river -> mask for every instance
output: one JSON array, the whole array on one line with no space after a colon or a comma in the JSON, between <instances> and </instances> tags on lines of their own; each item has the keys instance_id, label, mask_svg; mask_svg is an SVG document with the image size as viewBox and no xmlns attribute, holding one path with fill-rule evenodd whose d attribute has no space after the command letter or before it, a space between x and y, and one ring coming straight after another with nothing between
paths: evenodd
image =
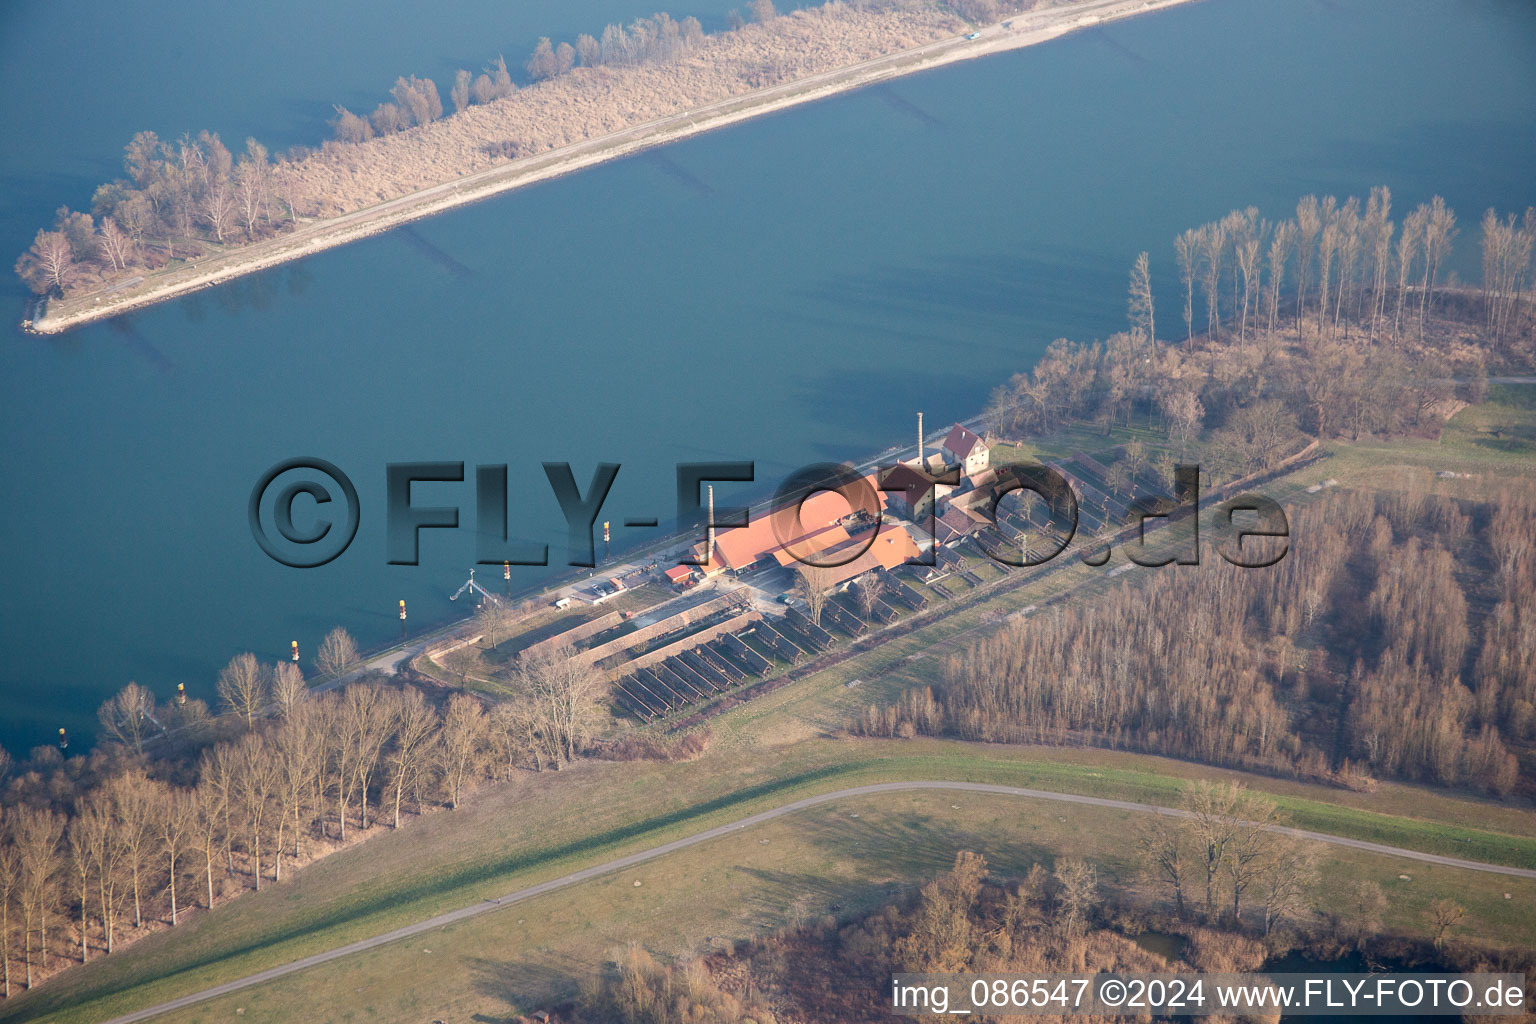
<instances>
[{"instance_id":1,"label":"river","mask_svg":"<svg viewBox=\"0 0 1536 1024\"><path fill-rule=\"evenodd\" d=\"M755 459L762 482L809 461L858 457L911 436L918 408L932 428L975 413L1005 375L1026 368L1054 337L1101 337L1122 327L1127 269L1138 250L1152 252L1164 334L1178 321L1171 239L1177 231L1246 204L1279 218L1307 191L1363 194L1375 183L1392 187L1398 213L1440 191L1463 220L1455 269L1476 278L1476 221L1487 206L1519 210L1536 200L1536 7L1518 0L1210 0L787 111L509 195L118 320L47 339L7 332L0 357L5 495L0 511L0 742L19 754L65 727L87 740L98 703L129 680L212 699L217 668L243 649L275 661L298 639L306 658L336 623L375 646L397 635L396 601L408 600L413 629L444 621L473 557L473 484L418 485L416 504L458 504L465 529L423 532L419 567L385 564L385 463L428 459L511 465L515 531L550 538L552 561L564 560L562 521L539 463L569 460L582 487L598 461L623 464L605 509L621 546L657 532L618 526L625 517L669 518L676 461ZM18 254L59 203L87 208L93 184L113 176L131 132L216 128L232 144L253 133L274 148L318 140L333 101L371 109L397 74L431 74L445 90L455 66L477 67L500 48L517 64L539 34L566 37L651 11L620 0L469 2L443 18L435 8L389 0L223 6L16 0L0 11L0 133L0 251ZM352 547L322 569L288 569L260 553L247 527L247 496L267 466L303 454L331 460L357 482L363 517ZM718 29L730 3L698 0L685 10ZM0 286L7 321L19 319L25 296L11 277ZM557 570L528 569L516 581L528 585Z\"/></svg>"}]
</instances>

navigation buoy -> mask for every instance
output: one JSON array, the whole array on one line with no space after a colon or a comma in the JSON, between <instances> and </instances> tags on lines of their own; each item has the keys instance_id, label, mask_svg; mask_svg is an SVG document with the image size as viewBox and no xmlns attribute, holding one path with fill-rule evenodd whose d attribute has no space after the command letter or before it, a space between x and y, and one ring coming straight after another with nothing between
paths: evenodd
<instances>
[{"instance_id":1,"label":"navigation buoy","mask_svg":"<svg viewBox=\"0 0 1536 1024\"><path fill-rule=\"evenodd\" d=\"M300 660L299 647L297 640L291 642L291 651L292 649L291 659L294 663L298 663Z\"/></svg>"}]
</instances>

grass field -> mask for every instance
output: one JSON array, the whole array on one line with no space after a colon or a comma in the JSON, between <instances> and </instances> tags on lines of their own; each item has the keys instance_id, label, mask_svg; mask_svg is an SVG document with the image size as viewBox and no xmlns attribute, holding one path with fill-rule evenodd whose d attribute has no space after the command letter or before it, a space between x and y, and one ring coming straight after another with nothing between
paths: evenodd
<instances>
[{"instance_id":1,"label":"grass field","mask_svg":"<svg viewBox=\"0 0 1536 1024\"><path fill-rule=\"evenodd\" d=\"M433 814L308 867L291 882L251 896L71 973L68 985L48 986L5 1007L0 1020L92 1021L197 990L491 897L809 795L868 782L934 778L990 782L1164 804L1175 802L1183 777L1228 774L1168 760L1108 751L994 747L927 740L900 742L812 739L786 746L741 744L687 764L588 764L512 786L487 788L459 812ZM1536 866L1536 818L1500 805L1390 785L1373 794L1348 794L1287 782L1253 779L1251 784L1277 794L1295 825L1456 856ZM1421 880L1415 894L1452 895L1468 904L1494 888L1515 893L1514 881L1450 871L1432 872L1375 857L1383 878L1405 870ZM1070 832L1106 856L1128 833L1123 825L1100 829L1095 815L1052 807L1047 816L1068 818ZM1480 917L1476 934L1511 943L1536 942L1528 916L1509 917L1500 898ZM552 907L585 901L585 887L549 897ZM741 913L725 886L716 914ZM412 989L422 995L437 988L436 976L416 978ZM675 855L686 860L719 848L712 843ZM690 882L677 889L704 903L703 891ZM902 874L903 883L914 881L932 865ZM359 964L390 954L385 950L359 956ZM510 915L496 912L485 927L496 927ZM754 916L737 922L743 928L764 923ZM737 863L730 854L716 853L720 865ZM562 945L545 943L546 950L571 955ZM846 886L834 903L856 898ZM940 832L940 845L962 832ZM854 889L862 868L847 875ZM308 972L284 985L306 983Z\"/></svg>"},{"instance_id":2,"label":"grass field","mask_svg":"<svg viewBox=\"0 0 1536 1024\"><path fill-rule=\"evenodd\" d=\"M483 917L168 1015L163 1019L182 1024L231 1020L239 1008L256 1020L373 1021L500 1020L572 994L575 979L593 975L631 939L669 957L712 950L793 921L865 911L945 868L959 849L982 851L999 875L1015 875L1060 856L1089 856L1112 885L1138 883L1133 841L1136 814L1093 808L1070 808L988 795L914 793L859 798L810 810L788 821L771 822L568 891L522 903ZM1373 879L1390 895L1389 929L1420 930L1432 894L1453 890L1468 908L1467 934L1505 933L1513 943L1536 942L1527 910L1536 896L1536 881L1489 879L1468 887L1455 871L1400 865L1376 856L1331 853L1325 857L1314 909L1343 905L1349 882Z\"/></svg>"},{"instance_id":3,"label":"grass field","mask_svg":"<svg viewBox=\"0 0 1536 1024\"><path fill-rule=\"evenodd\" d=\"M732 710L710 723L716 739L707 755L689 764L591 763L482 790L460 811L434 813L300 870L291 881L201 915L3 1005L0 1020L94 1021L246 975L811 795L869 782L927 779L988 782L1160 804L1176 804L1183 781L1197 777L1238 778L1238 774L1156 757L1104 750L985 746L933 740L883 741L830 738L860 707L932 680L946 643L996 626L1004 614L1068 594L1077 602L1137 578L1075 564ZM566 991L627 939L676 954L773 928L795 917L868 906L946 865L956 848L980 849L1004 873L1064 853L1089 855L1112 881L1133 879L1127 814L966 794L890 794L820 807L672 855L637 869L465 922L428 941L405 941L166 1017L178 1021L229 1019L239 1007L261 1020L497 1020ZM1536 867L1536 815L1524 807L1389 782L1366 794L1245 775L1246 784L1275 795L1292 825L1461 858ZM1483 441L1532 436L1534 388L1495 386L1490 403L1458 413L1442 442L1332 445L1327 459L1264 487L1271 495L1305 501L1304 486L1329 476L1348 486L1392 486L1393 465L1485 473L1531 468L1527 456ZM1361 877L1378 879L1391 897L1389 928L1421 932L1423 907L1438 896L1452 896L1470 910L1464 933L1520 947L1536 946L1533 883L1345 851L1330 851L1316 906L1337 905L1341 885ZM1094 433L1090 452L1121 442Z\"/></svg>"}]
</instances>

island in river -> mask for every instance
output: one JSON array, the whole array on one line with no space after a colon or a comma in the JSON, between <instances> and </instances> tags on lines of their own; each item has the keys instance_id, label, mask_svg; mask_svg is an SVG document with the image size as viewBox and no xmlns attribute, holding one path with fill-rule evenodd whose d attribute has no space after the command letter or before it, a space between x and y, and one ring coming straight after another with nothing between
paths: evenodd
<instances>
[{"instance_id":1,"label":"island in river","mask_svg":"<svg viewBox=\"0 0 1536 1024\"><path fill-rule=\"evenodd\" d=\"M1189 0L1077 0L1037 9L979 28L947 8L905 2L876 11L835 1L703 38L675 59L624 66L577 67L521 90L409 128L351 142L337 141L268 165L259 146L235 162L215 137L203 143L222 154L223 169L191 140L162 148L168 174L201 175L201 199L177 209L144 211L143 219L178 237L157 240L152 229L134 231L109 214L97 226L84 214L62 215L58 231L42 233L17 268L45 296L21 326L40 333L54 333L177 297L506 191L739 121L943 64L1043 42L1080 28L1184 3ZM127 182L98 191L97 208L114 200L108 189L130 190ZM93 249L87 260L76 250Z\"/></svg>"}]
</instances>

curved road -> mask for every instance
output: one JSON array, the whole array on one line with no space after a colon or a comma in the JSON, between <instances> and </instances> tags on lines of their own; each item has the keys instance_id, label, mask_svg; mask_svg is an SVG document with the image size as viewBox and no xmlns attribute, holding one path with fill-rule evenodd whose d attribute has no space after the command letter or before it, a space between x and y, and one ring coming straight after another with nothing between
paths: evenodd
<instances>
[{"instance_id":1,"label":"curved road","mask_svg":"<svg viewBox=\"0 0 1536 1024\"><path fill-rule=\"evenodd\" d=\"M1193 816L1184 810L1139 803L992 784L944 781L912 781L863 785L808 797L740 820L600 864L391 931L321 953L110 1020L106 1024L131 1024L354 954L603 876L770 820L833 801L873 794L928 790L957 791L1009 796L1187 818ZM1442 866L1536 880L1536 870L1477 862L1283 826L1270 826L1269 831L1327 844Z\"/></svg>"}]
</instances>

